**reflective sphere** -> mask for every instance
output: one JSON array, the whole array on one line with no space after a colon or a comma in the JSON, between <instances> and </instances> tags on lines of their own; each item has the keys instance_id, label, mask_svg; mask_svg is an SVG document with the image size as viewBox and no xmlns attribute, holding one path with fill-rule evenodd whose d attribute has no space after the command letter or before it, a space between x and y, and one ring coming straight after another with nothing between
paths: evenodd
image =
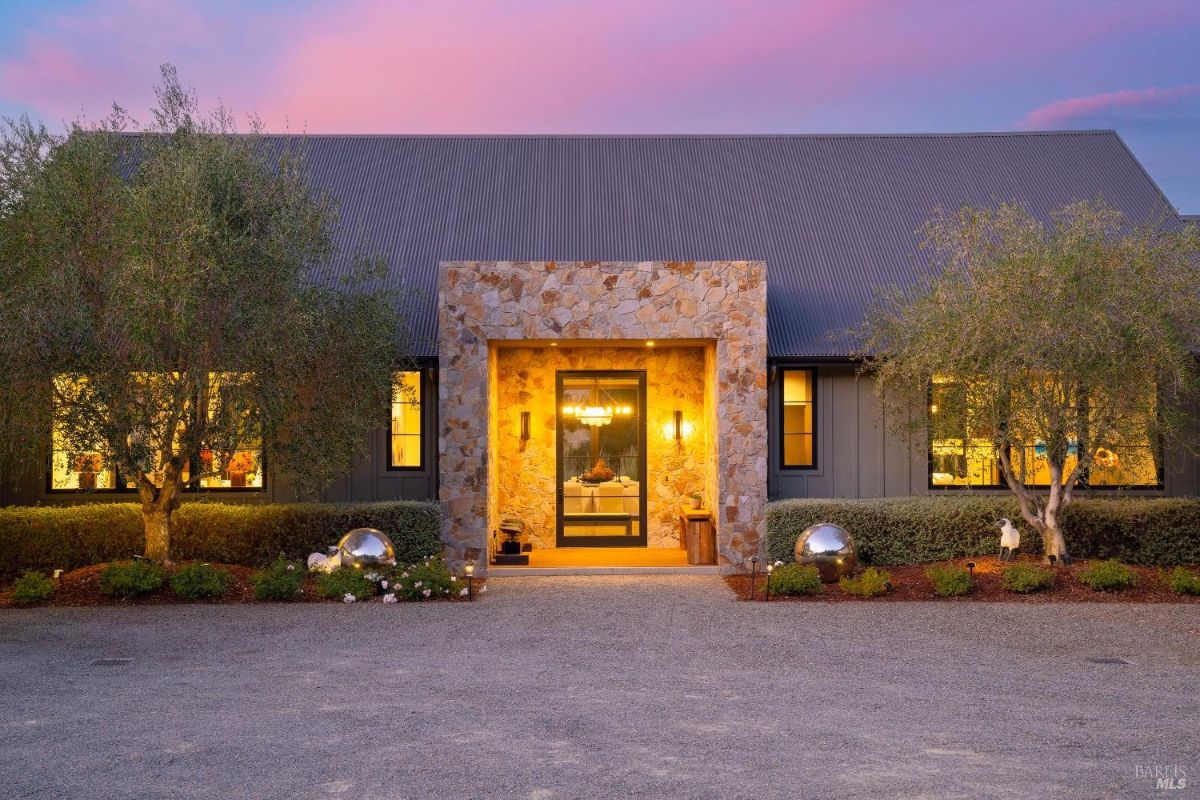
<instances>
[{"instance_id":1,"label":"reflective sphere","mask_svg":"<svg viewBox=\"0 0 1200 800\"><path fill-rule=\"evenodd\" d=\"M839 578L852 574L858 564L853 540L849 533L836 524L823 522L811 526L803 531L797 540L794 551L796 563L815 565L822 581L828 583L836 582Z\"/></svg>"},{"instance_id":2,"label":"reflective sphere","mask_svg":"<svg viewBox=\"0 0 1200 800\"><path fill-rule=\"evenodd\" d=\"M368 528L359 528L350 531L340 541L337 547L341 565L363 567L377 565L395 565L394 547L389 537L379 530Z\"/></svg>"}]
</instances>

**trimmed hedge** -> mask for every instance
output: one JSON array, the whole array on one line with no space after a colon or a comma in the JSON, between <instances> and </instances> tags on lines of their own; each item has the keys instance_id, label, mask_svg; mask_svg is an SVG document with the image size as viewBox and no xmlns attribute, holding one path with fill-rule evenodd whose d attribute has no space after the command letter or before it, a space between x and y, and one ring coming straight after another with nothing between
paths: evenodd
<instances>
[{"instance_id":1,"label":"trimmed hedge","mask_svg":"<svg viewBox=\"0 0 1200 800\"><path fill-rule=\"evenodd\" d=\"M175 559L260 566L282 555L288 558L303 558L312 552L324 552L345 533L355 527L374 527L387 533L395 545L397 560L406 564L441 552L441 513L437 503L398 501L394 502L331 504L261 504L185 503L174 515L172 551ZM139 505L131 503L44 507L12 507L0 509L0 576L11 577L23 569L68 570L91 564L129 558L144 551L144 536Z\"/></svg>"},{"instance_id":2,"label":"trimmed hedge","mask_svg":"<svg viewBox=\"0 0 1200 800\"><path fill-rule=\"evenodd\" d=\"M766 518L769 558L792 562L795 541L804 529L821 520L844 526L854 537L860 561L867 564L904 565L999 553L998 519L1008 516L1022 531L1021 552L1028 554L1042 553L1041 539L1021 521L1016 499L1000 496L939 496L929 497L859 500L784 500L768 503ZM1075 500L1061 515L1068 551L1077 558L1115 558L1127 563L1162 566L1200 563L1200 499L1170 498L1139 499L1113 498Z\"/></svg>"}]
</instances>

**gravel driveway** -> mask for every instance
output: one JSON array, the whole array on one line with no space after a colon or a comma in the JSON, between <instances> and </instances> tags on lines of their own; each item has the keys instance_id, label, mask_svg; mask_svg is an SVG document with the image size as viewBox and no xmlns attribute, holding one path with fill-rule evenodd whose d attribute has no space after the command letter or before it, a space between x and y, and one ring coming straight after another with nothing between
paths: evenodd
<instances>
[{"instance_id":1,"label":"gravel driveway","mask_svg":"<svg viewBox=\"0 0 1200 800\"><path fill-rule=\"evenodd\" d=\"M984 604L738 604L717 577L503 578L477 604L201 606L7 611L0 613L0 795L16 798L399 798L414 797L1013 798L1183 797L1200 795L1200 609L1194 606ZM1137 768L1159 766L1186 770L1187 789L1160 792ZM101 657L132 657L128 666L88 666ZM1128 659L1128 665L1090 663L1094 657Z\"/></svg>"}]
</instances>

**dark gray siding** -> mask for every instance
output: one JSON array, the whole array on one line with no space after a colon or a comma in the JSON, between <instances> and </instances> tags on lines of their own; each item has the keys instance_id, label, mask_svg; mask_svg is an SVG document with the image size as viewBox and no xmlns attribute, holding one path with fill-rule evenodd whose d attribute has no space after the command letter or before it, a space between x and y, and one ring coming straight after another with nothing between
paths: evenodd
<instances>
[{"instance_id":1,"label":"dark gray siding","mask_svg":"<svg viewBox=\"0 0 1200 800\"><path fill-rule=\"evenodd\" d=\"M367 457L350 466L345 476L335 481L325 490L320 499L327 502L394 500L437 500L437 396L436 371L429 367L422 368L425 400L422 410L424 419L423 464L421 469L388 469L389 431L383 425L371 434L368 442ZM137 495L133 492L52 492L48 489L45 469L32 469L12 486L0 487L0 505L48 505L96 502L137 502ZM185 501L203 499L220 502L293 502L299 499L290 481L284 476L269 473L264 491L187 492ZM386 409L381 409L381 419L386 418Z\"/></svg>"},{"instance_id":2,"label":"dark gray siding","mask_svg":"<svg viewBox=\"0 0 1200 800\"><path fill-rule=\"evenodd\" d=\"M938 493L957 493L963 490L931 490L928 485L927 440L923 433L899 433L884 418L872 378L859 375L853 365L789 362L792 366L814 366L817 377L817 466L813 469L783 469L780 465L778 368L769 370L769 419L770 445L768 491L770 499L795 498L860 498L897 497ZM1200 461L1177 445L1165 453L1164 486L1162 490L1120 490L1125 496L1200 496ZM1116 490L1085 490L1083 496L1114 496ZM977 492L1004 492L1005 490L973 490Z\"/></svg>"}]
</instances>

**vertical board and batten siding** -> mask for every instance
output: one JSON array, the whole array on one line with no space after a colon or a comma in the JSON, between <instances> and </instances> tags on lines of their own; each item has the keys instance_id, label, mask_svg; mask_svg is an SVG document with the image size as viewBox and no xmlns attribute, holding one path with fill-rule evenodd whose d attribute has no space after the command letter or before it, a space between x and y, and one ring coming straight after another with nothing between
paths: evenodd
<instances>
[{"instance_id":1,"label":"vertical board and batten siding","mask_svg":"<svg viewBox=\"0 0 1200 800\"><path fill-rule=\"evenodd\" d=\"M771 368L769 401L770 441L768 491L770 499L801 498L864 498L897 497L944 493L962 493L962 489L930 489L928 482L927 438L922 432L906 432L886 422L871 376L860 376L852 366L820 364L793 364L816 369L817 466L812 469L782 468L780 464L780 422L778 370ZM1128 496L1200 496L1200 462L1179 444L1166 446L1162 489L1082 489L1078 495L1097 497ZM981 493L1006 493L1006 489L972 489Z\"/></svg>"},{"instance_id":2,"label":"vertical board and batten siding","mask_svg":"<svg viewBox=\"0 0 1200 800\"><path fill-rule=\"evenodd\" d=\"M780 449L778 369L770 369L769 411L770 415L769 495L771 499L815 497L838 498L892 497L926 493L924 442L920 437L895 431L886 424L871 379L857 374L852 366L817 364L816 368L816 466L811 469L781 468Z\"/></svg>"}]
</instances>

